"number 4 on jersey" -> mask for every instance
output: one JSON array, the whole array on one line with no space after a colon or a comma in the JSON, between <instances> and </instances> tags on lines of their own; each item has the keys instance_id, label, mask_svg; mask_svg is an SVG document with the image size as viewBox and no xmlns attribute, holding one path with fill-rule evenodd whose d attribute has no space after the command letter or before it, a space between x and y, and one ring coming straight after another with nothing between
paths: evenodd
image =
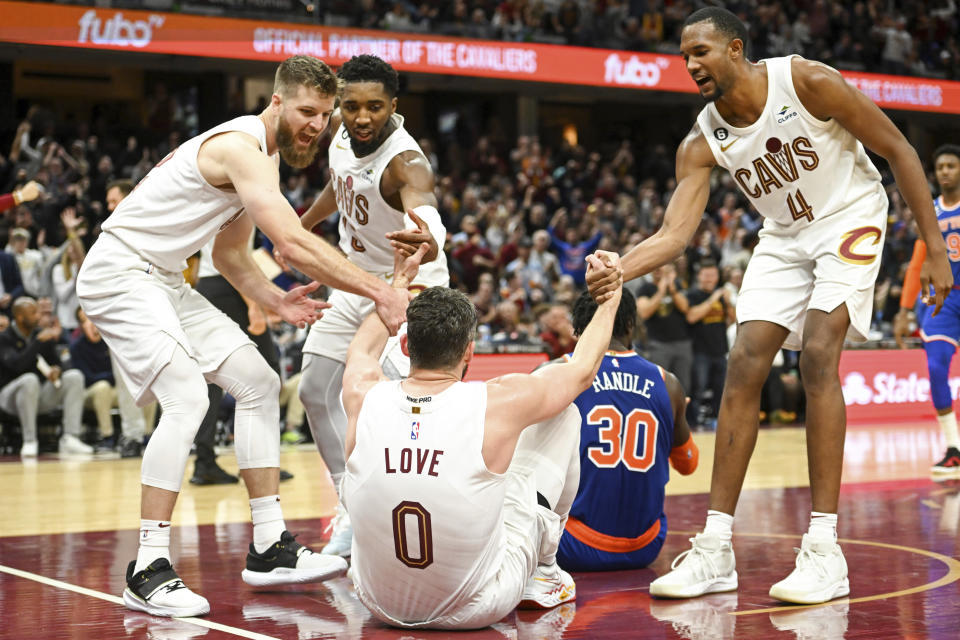
<instances>
[{"instance_id":1,"label":"number 4 on jersey","mask_svg":"<svg viewBox=\"0 0 960 640\"><path fill-rule=\"evenodd\" d=\"M800 190L796 191L796 199L794 199L794 195L790 193L787 194L787 203L792 216L794 220L798 220L805 218L809 221L813 221L814 218L812 208L805 199Z\"/></svg>"}]
</instances>

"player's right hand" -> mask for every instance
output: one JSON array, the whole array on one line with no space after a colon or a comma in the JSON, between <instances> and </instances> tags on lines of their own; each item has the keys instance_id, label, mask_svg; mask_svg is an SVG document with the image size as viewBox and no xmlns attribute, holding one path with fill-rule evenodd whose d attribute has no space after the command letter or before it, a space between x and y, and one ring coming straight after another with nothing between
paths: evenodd
<instances>
[{"instance_id":1,"label":"player's right hand","mask_svg":"<svg viewBox=\"0 0 960 640\"><path fill-rule=\"evenodd\" d=\"M909 309L901 308L895 316L893 323L893 335L898 348L902 349L906 347L904 340L904 337L909 334L910 314Z\"/></svg>"},{"instance_id":2,"label":"player's right hand","mask_svg":"<svg viewBox=\"0 0 960 640\"><path fill-rule=\"evenodd\" d=\"M586 257L588 265L586 276L586 282L590 294L598 304L602 304L613 296L622 283L623 272L620 263L619 255L606 251L598 251Z\"/></svg>"},{"instance_id":3,"label":"player's right hand","mask_svg":"<svg viewBox=\"0 0 960 640\"><path fill-rule=\"evenodd\" d=\"M923 295L923 303L934 306L931 317L938 314L947 296L953 288L954 283L952 270L945 252L938 252L928 251L920 274L921 288ZM932 296L930 291L931 285L933 289Z\"/></svg>"},{"instance_id":4,"label":"player's right hand","mask_svg":"<svg viewBox=\"0 0 960 640\"><path fill-rule=\"evenodd\" d=\"M407 245L401 241L391 240L391 245L394 250L394 286L398 288L407 288L414 280L418 272L424 258L431 248L430 244L425 242L421 243L415 252L411 255L406 254Z\"/></svg>"}]
</instances>

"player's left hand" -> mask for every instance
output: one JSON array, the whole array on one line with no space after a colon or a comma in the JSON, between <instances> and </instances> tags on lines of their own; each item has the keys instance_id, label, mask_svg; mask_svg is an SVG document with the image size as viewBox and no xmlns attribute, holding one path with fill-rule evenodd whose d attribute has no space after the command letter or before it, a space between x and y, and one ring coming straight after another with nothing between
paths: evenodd
<instances>
[{"instance_id":1,"label":"player's left hand","mask_svg":"<svg viewBox=\"0 0 960 640\"><path fill-rule=\"evenodd\" d=\"M422 243L428 243L428 250L421 263L427 263L436 259L439 252L439 247L428 226L412 209L408 209L407 214L414 223L417 228L388 232L385 237L392 242L396 242L402 245L401 250L407 258L418 251L419 247Z\"/></svg>"},{"instance_id":2,"label":"player's left hand","mask_svg":"<svg viewBox=\"0 0 960 640\"><path fill-rule=\"evenodd\" d=\"M319 287L320 283L315 281L308 284L296 287L286 293L277 307L276 311L284 321L301 328L311 325L322 316L322 310L332 307L330 303L313 299L308 296Z\"/></svg>"},{"instance_id":3,"label":"player's left hand","mask_svg":"<svg viewBox=\"0 0 960 640\"><path fill-rule=\"evenodd\" d=\"M928 251L922 268L920 278L924 304L935 305L931 316L935 316L939 313L944 301L954 285L953 274L945 252L936 252ZM932 284L933 292L929 291Z\"/></svg>"}]
</instances>

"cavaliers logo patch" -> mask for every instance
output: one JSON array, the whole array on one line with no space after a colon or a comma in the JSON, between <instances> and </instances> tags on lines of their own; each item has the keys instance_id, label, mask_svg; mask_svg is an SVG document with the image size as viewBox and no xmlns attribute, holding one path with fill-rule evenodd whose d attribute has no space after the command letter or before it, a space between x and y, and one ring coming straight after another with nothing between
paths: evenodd
<instances>
[{"instance_id":1,"label":"cavaliers logo patch","mask_svg":"<svg viewBox=\"0 0 960 640\"><path fill-rule=\"evenodd\" d=\"M872 245L878 245L883 236L883 232L880 228L873 226L865 226L846 232L842 237L843 240L838 250L838 255L844 261L851 264L860 265L867 265L873 263L877 257L877 253L869 254L857 253L857 247L865 241ZM873 242L869 242L871 238Z\"/></svg>"}]
</instances>

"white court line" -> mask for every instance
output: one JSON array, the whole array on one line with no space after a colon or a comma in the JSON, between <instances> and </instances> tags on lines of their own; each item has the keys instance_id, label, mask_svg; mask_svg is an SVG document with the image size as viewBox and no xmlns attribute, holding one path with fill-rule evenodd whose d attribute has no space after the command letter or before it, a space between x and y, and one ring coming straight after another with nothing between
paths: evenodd
<instances>
[{"instance_id":1,"label":"white court line","mask_svg":"<svg viewBox=\"0 0 960 640\"><path fill-rule=\"evenodd\" d=\"M14 576L31 580L53 587L104 600L119 605L123 605L122 598L32 573L5 566L0 564L0 571ZM194 617L180 617L171 619L207 628L254 640L279 640L278 638Z\"/></svg>"}]
</instances>

